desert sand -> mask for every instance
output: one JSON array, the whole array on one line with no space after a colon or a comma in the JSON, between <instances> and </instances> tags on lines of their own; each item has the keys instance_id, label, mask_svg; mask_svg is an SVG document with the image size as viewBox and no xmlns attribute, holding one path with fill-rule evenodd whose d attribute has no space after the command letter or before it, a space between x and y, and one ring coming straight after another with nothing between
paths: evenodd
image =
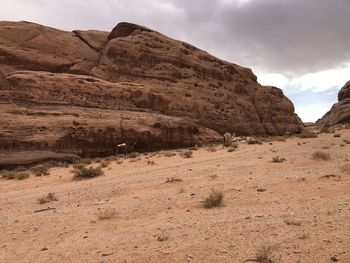
<instances>
[{"instance_id":1,"label":"desert sand","mask_svg":"<svg viewBox=\"0 0 350 263\"><path fill-rule=\"evenodd\" d=\"M0 262L241 262L254 258L265 247L272 248L267 257L275 262L321 263L334 261L350 263L350 174L342 169L349 161L350 156L349 145L343 141L350 138L350 130L341 130L341 137L336 137L332 134L321 134L316 138L290 138L285 141L265 142L261 145L249 145L241 142L235 152L230 152L221 145L215 146L216 151L204 147L194 151L192 158L182 158L177 150L177 155L168 157L169 152L160 152L143 155L139 159L125 160L120 165L115 161L103 170L106 175L86 180L72 180L71 168L51 168L49 176L37 177L31 175L28 179L20 181L0 179ZM224 197L222 206L209 209L203 208L203 201L213 189L223 192ZM332 157L329 161L314 160L311 155L318 150L329 153ZM58 200L40 205L37 199L53 192ZM280 163L272 163L274 156L284 157L287 161ZM56 209L40 212L33 212L48 207ZM181 181L166 182L170 179L178 179Z\"/></svg>"}]
</instances>

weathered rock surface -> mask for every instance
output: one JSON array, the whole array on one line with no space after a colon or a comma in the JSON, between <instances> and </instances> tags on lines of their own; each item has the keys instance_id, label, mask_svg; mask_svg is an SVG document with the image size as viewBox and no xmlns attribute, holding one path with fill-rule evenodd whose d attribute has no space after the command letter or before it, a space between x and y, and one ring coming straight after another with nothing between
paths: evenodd
<instances>
[{"instance_id":1,"label":"weathered rock surface","mask_svg":"<svg viewBox=\"0 0 350 263\"><path fill-rule=\"evenodd\" d=\"M339 92L338 95L338 100L339 102L333 105L330 111L325 114L321 119L317 121L317 124L321 126L328 127L333 126L338 124L349 123L350 123L350 82L349 80Z\"/></svg>"},{"instance_id":2,"label":"weathered rock surface","mask_svg":"<svg viewBox=\"0 0 350 263\"><path fill-rule=\"evenodd\" d=\"M98 31L80 31L66 32L27 22L0 22L0 151L13 152L30 150L51 151L77 154L83 156L96 156L113 154L115 145L121 143L135 144L135 150L150 150L162 148L180 147L219 140L226 131L240 135L280 135L290 132L298 132L303 126L294 111L294 106L279 88L261 86L250 69L220 60L201 50L188 44L174 40L145 27L127 23L120 23L111 33Z\"/></svg>"}]
</instances>

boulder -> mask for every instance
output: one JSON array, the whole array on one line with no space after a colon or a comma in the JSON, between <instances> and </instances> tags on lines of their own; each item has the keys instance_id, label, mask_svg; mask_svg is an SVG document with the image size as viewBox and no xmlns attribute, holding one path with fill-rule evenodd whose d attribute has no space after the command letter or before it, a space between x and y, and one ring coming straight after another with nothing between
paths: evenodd
<instances>
[{"instance_id":1,"label":"boulder","mask_svg":"<svg viewBox=\"0 0 350 263\"><path fill-rule=\"evenodd\" d=\"M67 32L27 22L0 22L0 153L8 154L29 151L49 152L87 156L102 156L114 154L115 145L126 143L133 145L138 152L168 148L183 147L221 141L225 132L240 135L278 135L299 132L303 126L294 110L293 104L279 88L260 85L251 70L219 59L189 44L169 38L148 28L128 23L120 23L110 33L95 30Z\"/></svg>"},{"instance_id":2,"label":"boulder","mask_svg":"<svg viewBox=\"0 0 350 263\"><path fill-rule=\"evenodd\" d=\"M350 122L350 82L349 80L341 89L338 94L338 103L334 104L329 112L326 113L321 119L317 121L317 124L322 127L329 127L334 126L338 124L349 124Z\"/></svg>"}]
</instances>

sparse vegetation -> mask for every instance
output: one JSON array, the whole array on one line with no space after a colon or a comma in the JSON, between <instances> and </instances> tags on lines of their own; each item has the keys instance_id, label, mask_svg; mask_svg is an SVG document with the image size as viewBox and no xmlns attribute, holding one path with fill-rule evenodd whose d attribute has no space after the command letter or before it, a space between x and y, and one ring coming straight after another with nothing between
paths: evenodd
<instances>
[{"instance_id":1,"label":"sparse vegetation","mask_svg":"<svg viewBox=\"0 0 350 263\"><path fill-rule=\"evenodd\" d=\"M280 156L276 156L272 158L272 162L277 163L281 163L287 160L284 158L278 157Z\"/></svg>"},{"instance_id":2,"label":"sparse vegetation","mask_svg":"<svg viewBox=\"0 0 350 263\"><path fill-rule=\"evenodd\" d=\"M303 130L298 136L300 138L317 138L318 136L317 134L311 131L307 130Z\"/></svg>"},{"instance_id":3,"label":"sparse vegetation","mask_svg":"<svg viewBox=\"0 0 350 263\"><path fill-rule=\"evenodd\" d=\"M322 151L317 151L312 154L312 158L315 160L327 161L331 159L331 157L330 153L329 153Z\"/></svg>"},{"instance_id":4,"label":"sparse vegetation","mask_svg":"<svg viewBox=\"0 0 350 263\"><path fill-rule=\"evenodd\" d=\"M176 156L176 153L172 152L165 152L164 156L167 157L171 157Z\"/></svg>"},{"instance_id":5,"label":"sparse vegetation","mask_svg":"<svg viewBox=\"0 0 350 263\"><path fill-rule=\"evenodd\" d=\"M29 178L29 173L25 172L6 171L2 171L0 175L3 178L9 180L23 180Z\"/></svg>"},{"instance_id":6,"label":"sparse vegetation","mask_svg":"<svg viewBox=\"0 0 350 263\"><path fill-rule=\"evenodd\" d=\"M217 150L214 146L210 146L205 149L209 152L216 152Z\"/></svg>"},{"instance_id":7,"label":"sparse vegetation","mask_svg":"<svg viewBox=\"0 0 350 263\"><path fill-rule=\"evenodd\" d=\"M148 160L147 163L149 165L156 165L155 161L151 160Z\"/></svg>"},{"instance_id":8,"label":"sparse vegetation","mask_svg":"<svg viewBox=\"0 0 350 263\"><path fill-rule=\"evenodd\" d=\"M189 150L187 151L181 152L180 155L181 157L186 158L192 158L193 153L191 153L193 152Z\"/></svg>"},{"instance_id":9,"label":"sparse vegetation","mask_svg":"<svg viewBox=\"0 0 350 263\"><path fill-rule=\"evenodd\" d=\"M294 218L289 217L285 219L284 218L284 223L288 225L299 226L301 226L302 225L300 221L295 220Z\"/></svg>"},{"instance_id":10,"label":"sparse vegetation","mask_svg":"<svg viewBox=\"0 0 350 263\"><path fill-rule=\"evenodd\" d=\"M104 174L101 166L99 166L95 168L91 167L84 167L80 169L75 172L74 179L95 178L94 177L100 176Z\"/></svg>"},{"instance_id":11,"label":"sparse vegetation","mask_svg":"<svg viewBox=\"0 0 350 263\"><path fill-rule=\"evenodd\" d=\"M110 161L104 160L103 160L99 163L101 163L101 167L104 168L108 167L110 165Z\"/></svg>"},{"instance_id":12,"label":"sparse vegetation","mask_svg":"<svg viewBox=\"0 0 350 263\"><path fill-rule=\"evenodd\" d=\"M220 191L212 190L212 191L209 195L204 201L204 208L208 208L206 209L222 206L223 202L223 199L224 195L222 191Z\"/></svg>"},{"instance_id":13,"label":"sparse vegetation","mask_svg":"<svg viewBox=\"0 0 350 263\"><path fill-rule=\"evenodd\" d=\"M350 174L350 164L347 164L342 167L342 171L346 172L346 173Z\"/></svg>"},{"instance_id":14,"label":"sparse vegetation","mask_svg":"<svg viewBox=\"0 0 350 263\"><path fill-rule=\"evenodd\" d=\"M167 178L166 181L166 183L171 183L182 182L183 180L179 178L173 177L169 178Z\"/></svg>"},{"instance_id":15,"label":"sparse vegetation","mask_svg":"<svg viewBox=\"0 0 350 263\"><path fill-rule=\"evenodd\" d=\"M263 246L259 248L256 254L256 258L257 262L262 263L271 263L273 262L272 258L272 254L274 249L274 247L269 245L263 245Z\"/></svg>"},{"instance_id":16,"label":"sparse vegetation","mask_svg":"<svg viewBox=\"0 0 350 263\"><path fill-rule=\"evenodd\" d=\"M131 152L133 153L128 154L128 158L135 159L139 157L139 153L135 152Z\"/></svg>"},{"instance_id":17,"label":"sparse vegetation","mask_svg":"<svg viewBox=\"0 0 350 263\"><path fill-rule=\"evenodd\" d=\"M55 194L53 193L48 193L47 195L42 197L38 199L38 203L40 204L44 204L49 202L56 201L58 200Z\"/></svg>"},{"instance_id":18,"label":"sparse vegetation","mask_svg":"<svg viewBox=\"0 0 350 263\"><path fill-rule=\"evenodd\" d=\"M97 215L98 219L101 220L106 220L111 219L116 217L116 213L115 209L111 208L105 208L107 209L100 210Z\"/></svg>"},{"instance_id":19,"label":"sparse vegetation","mask_svg":"<svg viewBox=\"0 0 350 263\"><path fill-rule=\"evenodd\" d=\"M86 164L91 164L92 162L93 161L89 158L83 158L85 159L81 159L80 162L80 163L84 164L88 165Z\"/></svg>"},{"instance_id":20,"label":"sparse vegetation","mask_svg":"<svg viewBox=\"0 0 350 263\"><path fill-rule=\"evenodd\" d=\"M48 167L43 165L41 165L33 167L30 169L32 173L36 176L44 176L49 175L49 169Z\"/></svg>"}]
</instances>

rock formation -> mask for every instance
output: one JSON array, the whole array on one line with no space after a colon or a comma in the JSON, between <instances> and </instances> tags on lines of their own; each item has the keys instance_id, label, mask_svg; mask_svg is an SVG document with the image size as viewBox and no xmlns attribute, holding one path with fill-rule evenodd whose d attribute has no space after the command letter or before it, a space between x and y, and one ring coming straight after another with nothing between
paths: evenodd
<instances>
[{"instance_id":1,"label":"rock formation","mask_svg":"<svg viewBox=\"0 0 350 263\"><path fill-rule=\"evenodd\" d=\"M82 156L100 156L113 154L115 144L124 143L135 143L135 150L153 150L162 148L181 147L210 142L219 140L226 131L240 135L281 135L300 131L302 125L294 110L294 106L279 88L261 86L250 69L220 60L189 44L171 39L148 28L128 23L120 23L110 33L92 30L67 32L27 22L0 22L0 152L37 151L50 151L76 154Z\"/></svg>"},{"instance_id":2,"label":"rock formation","mask_svg":"<svg viewBox=\"0 0 350 263\"><path fill-rule=\"evenodd\" d=\"M350 123L350 81L346 83L344 87L342 87L338 94L338 103L334 104L329 112L326 113L321 119L317 121L317 124L324 127L328 127L333 126L338 124L349 123Z\"/></svg>"}]
</instances>

